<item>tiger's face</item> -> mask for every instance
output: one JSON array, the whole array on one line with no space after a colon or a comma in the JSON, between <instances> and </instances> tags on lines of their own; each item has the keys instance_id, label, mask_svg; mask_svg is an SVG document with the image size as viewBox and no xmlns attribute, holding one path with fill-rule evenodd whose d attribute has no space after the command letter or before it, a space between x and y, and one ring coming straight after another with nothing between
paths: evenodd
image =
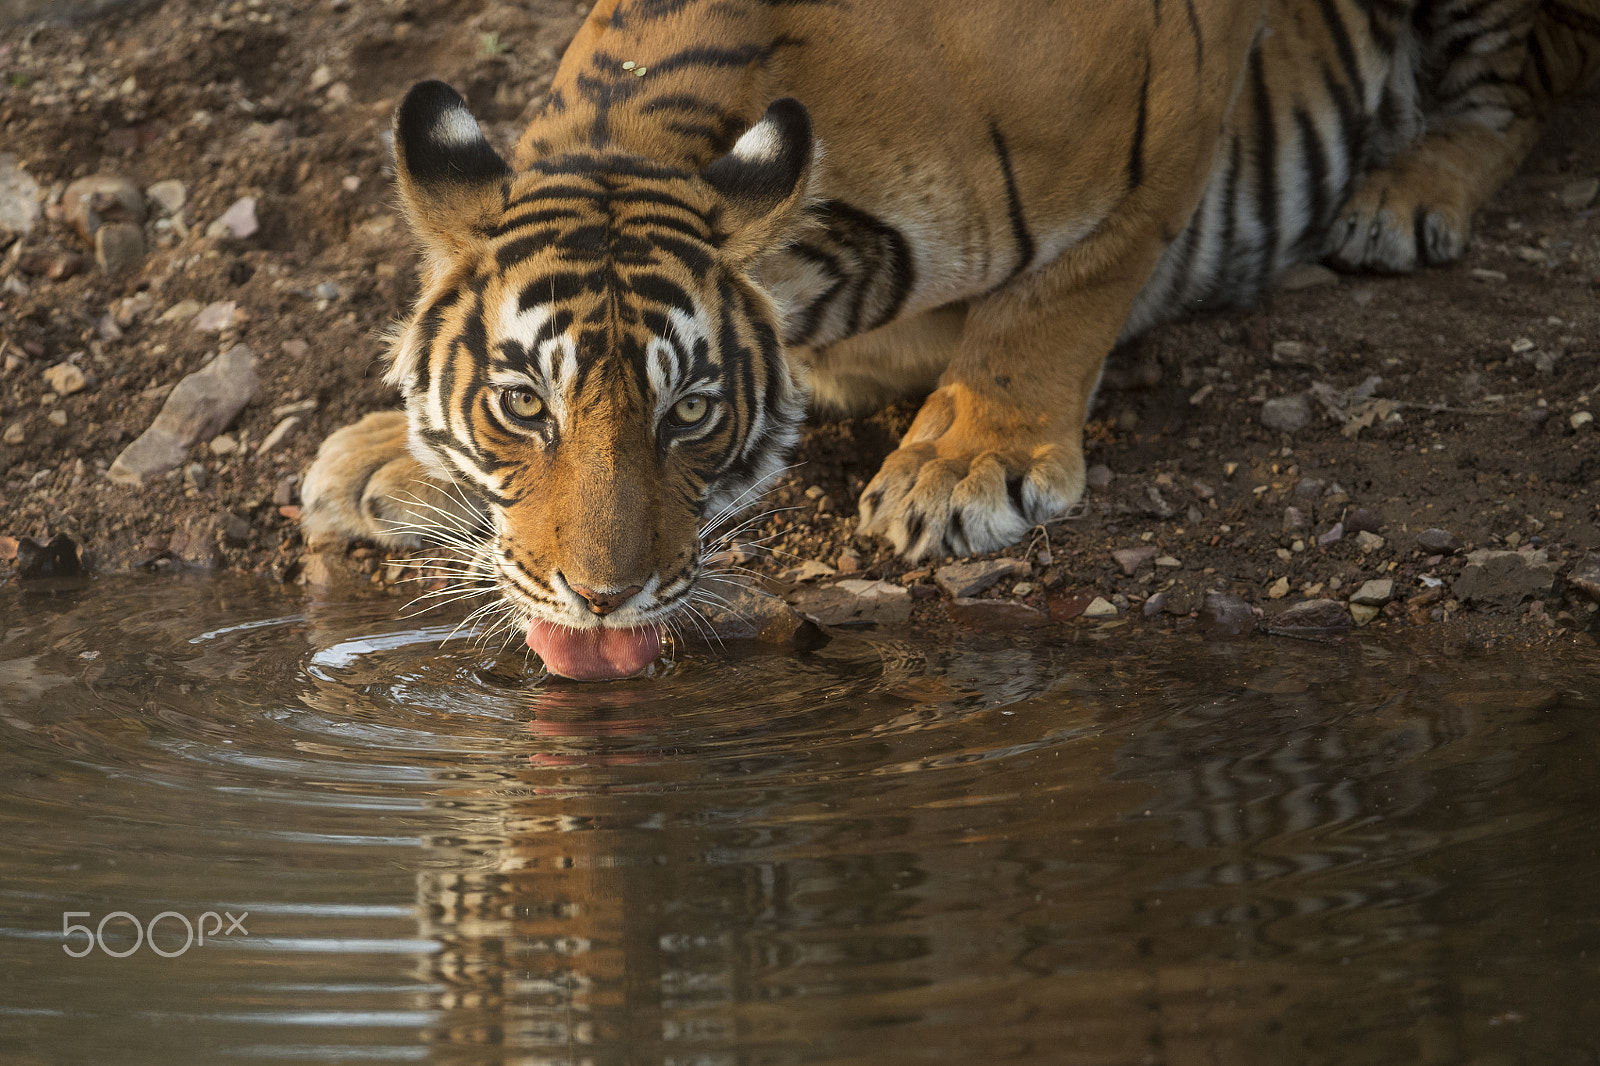
<instances>
[{"instance_id":1,"label":"tiger's face","mask_svg":"<svg viewBox=\"0 0 1600 1066\"><path fill-rule=\"evenodd\" d=\"M802 201L811 153L809 122L799 104L779 104L729 154L698 173L622 156L561 155L515 175L489 146L457 94L440 83L423 83L409 94L396 119L397 160L403 201L428 255L423 295L395 350L389 377L406 396L412 452L436 475L482 500L492 534L476 557L550 669L569 677L628 676L645 668L660 652L661 626L696 597L703 564L703 538L780 468L803 413L803 396L782 351L774 309L745 271Z\"/></svg>"}]
</instances>

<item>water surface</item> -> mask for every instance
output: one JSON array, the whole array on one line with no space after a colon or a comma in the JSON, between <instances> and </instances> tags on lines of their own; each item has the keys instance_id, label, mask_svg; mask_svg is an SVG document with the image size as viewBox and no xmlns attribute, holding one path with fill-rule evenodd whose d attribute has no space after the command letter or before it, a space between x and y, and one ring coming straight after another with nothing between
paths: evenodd
<instances>
[{"instance_id":1,"label":"water surface","mask_svg":"<svg viewBox=\"0 0 1600 1066\"><path fill-rule=\"evenodd\" d=\"M746 647L684 649L652 679L590 686L543 680L523 656L447 637L458 618L397 618L395 600L327 604L244 580L147 577L50 592L0 587L0 1060L7 1063L512 1062L521 1064L1252 1063L1562 1064L1600 1062L1600 655L1493 653L1445 643L1247 641L1225 645L1118 629L1003 635L854 632L808 653Z\"/></svg>"}]
</instances>

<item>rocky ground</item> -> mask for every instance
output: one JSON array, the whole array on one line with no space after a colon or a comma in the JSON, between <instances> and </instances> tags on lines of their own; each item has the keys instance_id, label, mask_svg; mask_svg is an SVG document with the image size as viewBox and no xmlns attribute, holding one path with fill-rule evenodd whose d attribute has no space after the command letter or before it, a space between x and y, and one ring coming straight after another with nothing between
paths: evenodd
<instances>
[{"instance_id":1,"label":"rocky ground","mask_svg":"<svg viewBox=\"0 0 1600 1066\"><path fill-rule=\"evenodd\" d=\"M66 533L94 571L231 567L289 581L328 573L328 559L308 568L296 521L298 478L326 433L396 399L381 383L381 330L401 315L415 288L414 254L393 205L386 149L388 113L412 81L442 76L464 91L494 141L508 146L539 102L586 5L542 0L507 6L477 0L170 0L125 5L80 24L25 22L0 31L0 527L0 573L9 580L44 565L35 544ZM1080 513L1044 527L1000 557L911 568L852 536L855 497L911 418L913 404L808 430L793 474L770 499L780 510L748 534L777 552L747 560L809 611L830 620L880 617L986 625L1155 625L1317 632L1331 627L1448 625L1485 637L1592 642L1600 621L1600 343L1599 92L1565 105L1519 177L1481 215L1465 264L1408 278L1342 277L1316 267L1296 271L1263 306L1167 326L1115 357L1088 439L1092 487ZM385 588L405 569L358 545L346 562ZM125 455L176 392L190 419ZM210 395L248 398L240 408L201 414Z\"/></svg>"}]
</instances>

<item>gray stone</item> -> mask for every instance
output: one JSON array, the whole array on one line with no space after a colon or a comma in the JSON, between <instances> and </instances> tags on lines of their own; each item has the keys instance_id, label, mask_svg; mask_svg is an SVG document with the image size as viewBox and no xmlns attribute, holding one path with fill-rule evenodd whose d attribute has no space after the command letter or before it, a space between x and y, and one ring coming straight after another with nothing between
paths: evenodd
<instances>
[{"instance_id":1,"label":"gray stone","mask_svg":"<svg viewBox=\"0 0 1600 1066\"><path fill-rule=\"evenodd\" d=\"M43 215L39 202L39 184L21 166L16 156L10 153L0 153L0 232L27 236Z\"/></svg>"},{"instance_id":2,"label":"gray stone","mask_svg":"<svg viewBox=\"0 0 1600 1066\"><path fill-rule=\"evenodd\" d=\"M1096 489L1104 489L1110 484L1114 476L1110 468L1102 464L1095 464L1086 470L1086 482L1089 487Z\"/></svg>"},{"instance_id":3,"label":"gray stone","mask_svg":"<svg viewBox=\"0 0 1600 1066\"><path fill-rule=\"evenodd\" d=\"M62 214L86 241L94 241L97 229L105 222L123 222L137 225L145 221L146 209L143 195L133 182L113 175L94 175L73 181L65 189L61 201Z\"/></svg>"},{"instance_id":4,"label":"gray stone","mask_svg":"<svg viewBox=\"0 0 1600 1066\"><path fill-rule=\"evenodd\" d=\"M195 315L191 323L191 328L204 332L215 332L230 328L235 324L237 306L235 301L217 301L206 306Z\"/></svg>"},{"instance_id":5,"label":"gray stone","mask_svg":"<svg viewBox=\"0 0 1600 1066\"><path fill-rule=\"evenodd\" d=\"M1581 591L1594 601L1600 602L1600 554L1590 553L1576 564L1567 579L1570 584Z\"/></svg>"},{"instance_id":6,"label":"gray stone","mask_svg":"<svg viewBox=\"0 0 1600 1066\"><path fill-rule=\"evenodd\" d=\"M1316 538L1317 544L1322 547L1327 547L1340 542L1343 538L1345 533L1344 524L1342 522L1337 523L1327 531Z\"/></svg>"},{"instance_id":7,"label":"gray stone","mask_svg":"<svg viewBox=\"0 0 1600 1066\"><path fill-rule=\"evenodd\" d=\"M206 236L214 239L228 237L238 240L243 240L255 234L260 229L256 213L257 200L253 197L243 197L230 206L224 213L207 227Z\"/></svg>"},{"instance_id":8,"label":"gray stone","mask_svg":"<svg viewBox=\"0 0 1600 1066\"><path fill-rule=\"evenodd\" d=\"M240 344L222 354L201 370L185 376L174 388L150 427L125 449L113 464L107 476L116 483L133 486L181 466L190 448L219 434L254 396L259 384L250 347Z\"/></svg>"},{"instance_id":9,"label":"gray stone","mask_svg":"<svg viewBox=\"0 0 1600 1066\"><path fill-rule=\"evenodd\" d=\"M721 603L702 601L699 606L700 613L716 635L723 639L749 639L778 644L791 642L807 623L788 603L759 589L732 580L720 579L707 586Z\"/></svg>"},{"instance_id":10,"label":"gray stone","mask_svg":"<svg viewBox=\"0 0 1600 1066\"><path fill-rule=\"evenodd\" d=\"M146 252L142 228L137 224L129 222L105 222L94 233L95 261L103 272L110 274L120 273L137 265L143 260Z\"/></svg>"},{"instance_id":11,"label":"gray stone","mask_svg":"<svg viewBox=\"0 0 1600 1066\"><path fill-rule=\"evenodd\" d=\"M1543 596L1552 589L1556 570L1543 550L1524 552L1481 549L1468 554L1466 567L1452 586L1453 595L1464 602L1507 607L1513 607L1530 598Z\"/></svg>"},{"instance_id":12,"label":"gray stone","mask_svg":"<svg viewBox=\"0 0 1600 1066\"><path fill-rule=\"evenodd\" d=\"M1380 550L1384 547L1386 542L1384 538L1368 531L1362 531L1356 534L1357 547L1363 553L1368 553Z\"/></svg>"},{"instance_id":13,"label":"gray stone","mask_svg":"<svg viewBox=\"0 0 1600 1066\"><path fill-rule=\"evenodd\" d=\"M298 415L290 415L280 420L260 443L257 449L257 455L265 455L276 449L299 424L301 420Z\"/></svg>"},{"instance_id":14,"label":"gray stone","mask_svg":"<svg viewBox=\"0 0 1600 1066\"><path fill-rule=\"evenodd\" d=\"M1374 608L1381 607L1393 599L1393 581L1389 579L1377 579L1366 581L1350 598L1350 603Z\"/></svg>"},{"instance_id":15,"label":"gray stone","mask_svg":"<svg viewBox=\"0 0 1600 1066\"><path fill-rule=\"evenodd\" d=\"M1004 578L1022 576L1030 572L1029 564L1022 560L1005 558L981 561L954 563L940 568L934 575L935 582L952 598L968 598L977 596Z\"/></svg>"},{"instance_id":16,"label":"gray stone","mask_svg":"<svg viewBox=\"0 0 1600 1066\"><path fill-rule=\"evenodd\" d=\"M1385 524L1380 515L1370 509L1358 507L1353 510L1343 519L1347 532L1361 532L1380 533Z\"/></svg>"},{"instance_id":17,"label":"gray stone","mask_svg":"<svg viewBox=\"0 0 1600 1066\"><path fill-rule=\"evenodd\" d=\"M1350 613L1342 602L1326 599L1313 599L1294 604L1271 620L1267 627L1269 632L1281 635L1313 635L1333 632L1349 628L1352 621Z\"/></svg>"},{"instance_id":18,"label":"gray stone","mask_svg":"<svg viewBox=\"0 0 1600 1066\"><path fill-rule=\"evenodd\" d=\"M798 611L823 625L838 625L868 622L894 624L906 622L910 616L912 596L908 589L882 580L848 579L832 585L798 590L790 600Z\"/></svg>"},{"instance_id":19,"label":"gray stone","mask_svg":"<svg viewBox=\"0 0 1600 1066\"><path fill-rule=\"evenodd\" d=\"M1144 545L1138 547L1115 550L1111 554L1127 576L1132 576L1136 573L1140 566L1155 559L1159 553L1158 549L1152 545Z\"/></svg>"},{"instance_id":20,"label":"gray stone","mask_svg":"<svg viewBox=\"0 0 1600 1066\"><path fill-rule=\"evenodd\" d=\"M1042 612L1025 604L1010 600L973 598L958 598L951 603L948 609L949 617L957 623L987 629L994 629L1038 626L1048 622L1048 617Z\"/></svg>"},{"instance_id":21,"label":"gray stone","mask_svg":"<svg viewBox=\"0 0 1600 1066\"><path fill-rule=\"evenodd\" d=\"M1296 497L1306 499L1315 498L1322 495L1326 484L1323 480L1315 478L1303 478L1295 486L1294 493Z\"/></svg>"},{"instance_id":22,"label":"gray stone","mask_svg":"<svg viewBox=\"0 0 1600 1066\"><path fill-rule=\"evenodd\" d=\"M226 541L233 546L243 546L248 543L251 533L251 527L248 521L240 516L231 512L224 512L218 519L218 528Z\"/></svg>"},{"instance_id":23,"label":"gray stone","mask_svg":"<svg viewBox=\"0 0 1600 1066\"><path fill-rule=\"evenodd\" d=\"M1439 528L1428 528L1417 535L1416 542L1423 549L1435 554L1451 554L1459 550L1462 545L1460 539L1452 532Z\"/></svg>"},{"instance_id":24,"label":"gray stone","mask_svg":"<svg viewBox=\"0 0 1600 1066\"><path fill-rule=\"evenodd\" d=\"M1159 615L1168 602L1168 592L1156 592L1146 600L1142 607L1142 614L1147 618L1153 618Z\"/></svg>"},{"instance_id":25,"label":"gray stone","mask_svg":"<svg viewBox=\"0 0 1600 1066\"><path fill-rule=\"evenodd\" d=\"M1104 598L1096 596L1087 606L1082 613L1082 617L1092 619L1105 619L1118 617L1119 611L1117 606Z\"/></svg>"},{"instance_id":26,"label":"gray stone","mask_svg":"<svg viewBox=\"0 0 1600 1066\"><path fill-rule=\"evenodd\" d=\"M1269 428L1286 433L1296 433L1306 428L1311 423L1312 411L1309 400L1302 392L1288 396L1267 400L1263 405L1260 417L1262 423Z\"/></svg>"},{"instance_id":27,"label":"gray stone","mask_svg":"<svg viewBox=\"0 0 1600 1066\"><path fill-rule=\"evenodd\" d=\"M160 211L163 216L174 216L181 210L187 201L187 188L183 181L173 179L155 182L146 189L146 196Z\"/></svg>"},{"instance_id":28,"label":"gray stone","mask_svg":"<svg viewBox=\"0 0 1600 1066\"><path fill-rule=\"evenodd\" d=\"M1305 514L1299 507L1289 506L1284 509L1282 524L1282 530L1287 533L1301 532L1307 528L1307 520Z\"/></svg>"},{"instance_id":29,"label":"gray stone","mask_svg":"<svg viewBox=\"0 0 1600 1066\"><path fill-rule=\"evenodd\" d=\"M1254 612L1248 603L1236 596L1221 592L1206 592L1199 614L1201 623L1212 636L1226 638L1243 636L1251 631L1255 624Z\"/></svg>"}]
</instances>

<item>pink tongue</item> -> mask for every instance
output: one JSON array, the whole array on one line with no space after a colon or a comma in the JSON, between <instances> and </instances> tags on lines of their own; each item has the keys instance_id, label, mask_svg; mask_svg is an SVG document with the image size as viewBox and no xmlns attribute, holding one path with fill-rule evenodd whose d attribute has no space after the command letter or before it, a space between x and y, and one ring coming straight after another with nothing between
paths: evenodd
<instances>
[{"instance_id":1,"label":"pink tongue","mask_svg":"<svg viewBox=\"0 0 1600 1066\"><path fill-rule=\"evenodd\" d=\"M530 625L526 640L529 647L540 656L549 671L571 679L592 680L630 677L642 671L661 654L660 627L620 628L602 627L578 629L537 621Z\"/></svg>"}]
</instances>

